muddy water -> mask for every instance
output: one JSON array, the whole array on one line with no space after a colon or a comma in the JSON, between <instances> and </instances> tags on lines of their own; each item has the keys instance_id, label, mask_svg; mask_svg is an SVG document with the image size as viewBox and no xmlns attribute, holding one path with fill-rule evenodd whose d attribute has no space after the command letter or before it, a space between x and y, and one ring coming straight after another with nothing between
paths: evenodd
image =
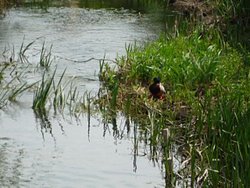
<instances>
[{"instance_id":1,"label":"muddy water","mask_svg":"<svg viewBox=\"0 0 250 188\"><path fill-rule=\"evenodd\" d=\"M136 153L134 147L136 138L137 129L132 122L130 130L125 129L125 121L121 116L118 120L118 132L114 133L111 125L104 127L102 120L99 116L91 117L91 126L88 127L86 115L77 120L69 116L49 115L45 121L35 115L31 107L32 103L32 94L27 94L19 98L18 103L10 104L0 111L0 187L111 187L164 187L164 179L160 165L154 163L148 159L149 147L138 141L139 149ZM59 74L67 67L66 78L74 78L82 92L89 91L93 93L97 92L99 88L99 83L97 75L99 70L99 60L105 57L113 61L118 55L125 55L125 44L138 43L156 38L164 27L163 23L154 18L158 17L153 13L145 13L139 15L138 11L120 8L98 9L71 7L50 7L45 10L37 8L28 8L22 7L10 9L0 21L0 46L1 52L14 48L17 52L22 43L26 44L35 41L26 53L31 64L37 64L39 58L37 54L44 42L49 46L53 44L52 53L55 58L52 64L52 69L57 67ZM41 79L41 74L36 74L31 71L26 77L27 82L33 82ZM7 57L1 57L1 61L5 61ZM18 60L17 55L13 60Z\"/></svg>"}]
</instances>

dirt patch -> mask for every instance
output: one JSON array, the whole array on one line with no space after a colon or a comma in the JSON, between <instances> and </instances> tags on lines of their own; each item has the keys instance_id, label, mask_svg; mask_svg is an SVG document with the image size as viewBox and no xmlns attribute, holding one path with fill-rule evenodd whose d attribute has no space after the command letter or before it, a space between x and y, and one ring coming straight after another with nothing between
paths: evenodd
<instances>
[{"instance_id":1,"label":"dirt patch","mask_svg":"<svg viewBox=\"0 0 250 188\"><path fill-rule=\"evenodd\" d=\"M182 13L186 16L188 16L192 19L196 19L201 21L207 25L213 25L219 22L220 22L221 18L217 15L214 7L212 4L208 4L208 3L201 0L176 0L174 1L170 1L170 6L175 10Z\"/></svg>"},{"instance_id":2,"label":"dirt patch","mask_svg":"<svg viewBox=\"0 0 250 188\"><path fill-rule=\"evenodd\" d=\"M187 16L196 21L200 21L206 25L211 26L218 25L223 31L227 30L227 26L238 25L239 25L245 28L249 28L250 24L250 16L249 11L246 11L246 10L250 10L250 7L245 7L245 11L239 12L231 12L233 13L227 12L229 13L227 16L219 15L218 12L216 5L212 2L208 2L204 0L169 0L169 4L171 8L175 10L182 13L183 15Z\"/></svg>"}]
</instances>

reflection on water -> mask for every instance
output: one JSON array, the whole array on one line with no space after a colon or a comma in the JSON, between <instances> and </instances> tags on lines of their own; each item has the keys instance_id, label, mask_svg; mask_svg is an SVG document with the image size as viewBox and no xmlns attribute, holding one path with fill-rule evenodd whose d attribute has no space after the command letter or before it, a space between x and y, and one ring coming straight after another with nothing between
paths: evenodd
<instances>
[{"instance_id":1,"label":"reflection on water","mask_svg":"<svg viewBox=\"0 0 250 188\"><path fill-rule=\"evenodd\" d=\"M149 161L151 149L148 145L144 132L139 129L139 125L119 115L106 122L101 116L93 117L88 113L75 119L67 114L42 114L36 113L31 109L33 96L30 92L18 99L20 103L10 105L6 111L0 111L0 187L110 187L164 187L164 181L161 168L157 161ZM46 10L42 9L36 4L35 9L22 6L10 9L4 18L0 18L0 50L9 49L5 57L1 57L1 61L13 57L13 61L18 61L18 55L12 55L18 52L22 43L28 44L35 41L26 52L30 65L20 69L26 82L31 83L41 79L41 71L33 71L28 68L35 67L39 59L39 52L44 42L49 45L53 43L52 55L56 57L51 69L57 67L58 77L67 68L65 78L70 80L74 77L78 88L83 92L89 91L93 93L97 92L99 88L99 83L97 74L99 70L99 59L104 57L113 60L119 55L125 54L125 44L137 42L142 43L156 38L166 25L158 19L158 13L152 7L156 6L156 2L146 1L119 0L99 1L42 1L47 5ZM30 1L26 6L31 6L35 1ZM148 12L150 5L153 12ZM66 2L67 7L62 3Z\"/></svg>"},{"instance_id":2,"label":"reflection on water","mask_svg":"<svg viewBox=\"0 0 250 188\"><path fill-rule=\"evenodd\" d=\"M0 186L3 187L9 187L10 184L18 186L20 185L20 177L22 170L22 160L24 156L24 152L22 148L17 148L16 150L12 147L18 143L13 143L13 142L14 141L6 137L1 137L0 140Z\"/></svg>"},{"instance_id":3,"label":"reflection on water","mask_svg":"<svg viewBox=\"0 0 250 188\"><path fill-rule=\"evenodd\" d=\"M55 142L56 142L56 139L53 134L52 129L52 125L49 119L48 118L46 111L44 114L43 112L39 113L38 111L34 111L36 121L39 126L40 124L40 128L43 140L45 140L45 136L44 135L45 133L49 133L51 135ZM63 126L62 129L63 131Z\"/></svg>"},{"instance_id":4,"label":"reflection on water","mask_svg":"<svg viewBox=\"0 0 250 188\"><path fill-rule=\"evenodd\" d=\"M73 8L77 7L82 8L100 9L105 8L112 8L121 9L119 8L127 9L131 9L144 12L147 11L151 11L160 8L159 4L163 5L164 3L160 0L154 0L156 1L148 0L97 0L72 0L68 1L54 0L43 0L39 1L29 0L21 0L17 1L14 1L16 6L20 6L20 5L28 7L28 6L42 8L46 8L54 6L58 7L65 6Z\"/></svg>"},{"instance_id":5,"label":"reflection on water","mask_svg":"<svg viewBox=\"0 0 250 188\"><path fill-rule=\"evenodd\" d=\"M22 112L17 117L19 124L6 113L1 113L2 121L0 125L1 130L0 135L0 177L1 175L0 187L13 185L15 187L52 187L80 187L78 186L90 187L163 187L163 181L160 169L156 167L143 156L149 155L150 150L148 146L138 138L142 137L138 131L138 127L131 122L129 128L126 120L122 117L117 117L117 123L115 127L112 123L103 124L100 117L91 118L91 134L88 133L87 117L77 121L70 119L64 121L60 118L63 123L63 132L58 117L39 117L36 115L27 119L32 113L32 109L22 109Z\"/></svg>"}]
</instances>

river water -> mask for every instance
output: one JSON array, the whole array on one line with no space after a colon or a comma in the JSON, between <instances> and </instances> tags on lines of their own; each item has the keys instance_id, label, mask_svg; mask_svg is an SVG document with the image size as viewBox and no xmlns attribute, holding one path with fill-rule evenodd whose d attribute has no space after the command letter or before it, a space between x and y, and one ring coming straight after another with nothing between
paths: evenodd
<instances>
[{"instance_id":1,"label":"river water","mask_svg":"<svg viewBox=\"0 0 250 188\"><path fill-rule=\"evenodd\" d=\"M70 116L49 115L47 125L36 116L31 108L33 95L28 93L18 98L17 103L11 103L6 107L0 110L0 187L61 187L110 187L165 187L163 172L161 165L149 160L149 147L141 141L138 141L138 151L135 152L136 136L137 128L132 122L129 130L125 130L125 120L121 117L117 120L120 136L114 135L112 128L104 127L101 117L97 115L90 119L91 124L88 128L87 116L80 117L77 121ZM159 11L147 11L143 9L128 7L123 8L121 4L113 6L105 4L105 9L100 6L94 8L81 6L74 1L65 6L52 6L45 9L23 6L12 8L0 19L0 46L1 52L8 50L17 52L22 44L26 45L33 41L34 42L26 53L30 64L37 64L39 58L37 54L44 43L49 46L53 44L52 53L54 60L51 67L56 67L59 75L66 68L65 78L74 78L81 92L89 91L96 94L100 84L98 79L99 63L98 59L106 58L113 61L118 56L125 55L125 44L133 44L136 40L138 44L157 38L164 29L164 22L159 19ZM41 81L41 75L25 69L27 82ZM0 61L6 61L6 56L2 56ZM16 55L13 59L19 61Z\"/></svg>"}]
</instances>

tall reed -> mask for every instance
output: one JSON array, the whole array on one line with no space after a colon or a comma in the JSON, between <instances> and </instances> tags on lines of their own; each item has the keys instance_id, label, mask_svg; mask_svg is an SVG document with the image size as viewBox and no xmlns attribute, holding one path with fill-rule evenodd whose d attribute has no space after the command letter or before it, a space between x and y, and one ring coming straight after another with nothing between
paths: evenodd
<instances>
[{"instance_id":1,"label":"tall reed","mask_svg":"<svg viewBox=\"0 0 250 188\"><path fill-rule=\"evenodd\" d=\"M62 82L64 75L66 71L66 69L65 69L62 74L57 84L57 86L53 80L53 94L54 92L53 103L54 110L56 113L57 109L59 109L63 110L65 106L65 96L63 92L64 89L62 87Z\"/></svg>"},{"instance_id":2,"label":"tall reed","mask_svg":"<svg viewBox=\"0 0 250 188\"><path fill-rule=\"evenodd\" d=\"M40 85L37 89L34 96L33 100L33 104L32 107L34 110L45 111L46 104L49 98L49 95L52 87L53 81L55 77L56 71L56 69L55 69L51 77L47 78L46 77L46 72L44 72Z\"/></svg>"},{"instance_id":3,"label":"tall reed","mask_svg":"<svg viewBox=\"0 0 250 188\"><path fill-rule=\"evenodd\" d=\"M27 57L26 53L29 49L34 43L36 41L33 41L29 43L25 46L24 41L23 39L23 41L20 48L19 52L18 56L19 54L19 61L22 63L29 63L28 57Z\"/></svg>"},{"instance_id":4,"label":"tall reed","mask_svg":"<svg viewBox=\"0 0 250 188\"><path fill-rule=\"evenodd\" d=\"M53 60L52 58L52 54L51 52L53 45L50 46L49 50L46 49L45 42L44 42L42 46L41 52L40 54L39 65L44 68L47 69L50 67Z\"/></svg>"}]
</instances>

